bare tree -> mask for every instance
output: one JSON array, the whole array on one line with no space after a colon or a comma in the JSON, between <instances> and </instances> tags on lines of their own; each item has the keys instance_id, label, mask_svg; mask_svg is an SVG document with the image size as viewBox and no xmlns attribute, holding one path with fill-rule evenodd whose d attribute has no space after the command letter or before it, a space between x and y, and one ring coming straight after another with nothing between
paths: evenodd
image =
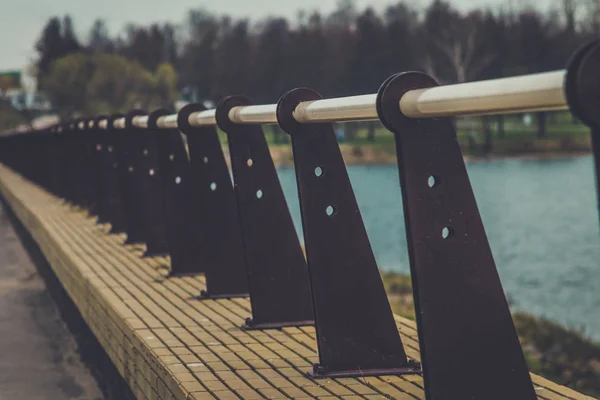
<instances>
[{"instance_id":1,"label":"bare tree","mask_svg":"<svg viewBox=\"0 0 600 400\"><path fill-rule=\"evenodd\" d=\"M579 2L576 0L562 0L562 9L565 22L566 32L574 32L576 28L577 14ZM598 2L598 0L595 1Z\"/></svg>"},{"instance_id":2,"label":"bare tree","mask_svg":"<svg viewBox=\"0 0 600 400\"><path fill-rule=\"evenodd\" d=\"M594 35L598 35L600 32L600 0L585 0L586 16L584 20L589 34Z\"/></svg>"},{"instance_id":3,"label":"bare tree","mask_svg":"<svg viewBox=\"0 0 600 400\"><path fill-rule=\"evenodd\" d=\"M431 46L426 50L425 69L442 79L459 83L477 79L484 69L488 67L498 56L494 46L490 46L487 40L487 32L483 16L479 11L463 17L448 6L441 3L432 12L439 15L431 15L431 24L437 24L437 20L441 18L446 21L436 30L428 30ZM426 20L425 25L429 25Z\"/></svg>"}]
</instances>

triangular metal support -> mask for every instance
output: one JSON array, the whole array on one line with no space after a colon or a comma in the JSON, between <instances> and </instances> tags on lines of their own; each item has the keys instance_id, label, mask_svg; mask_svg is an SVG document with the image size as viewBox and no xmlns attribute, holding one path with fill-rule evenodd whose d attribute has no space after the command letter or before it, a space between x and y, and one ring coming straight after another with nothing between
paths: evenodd
<instances>
[{"instance_id":1,"label":"triangular metal support","mask_svg":"<svg viewBox=\"0 0 600 400\"><path fill-rule=\"evenodd\" d=\"M216 110L216 119L219 126L227 135L236 196L244 246L252 309L252 319L247 319L243 329L259 329L280 328L286 326L312 325L314 321L307 268L304 257L265 137L260 126L243 124L233 124L229 118L229 112L234 107L252 104L247 98L239 96L230 96L220 102Z\"/></svg>"},{"instance_id":2,"label":"triangular metal support","mask_svg":"<svg viewBox=\"0 0 600 400\"><path fill-rule=\"evenodd\" d=\"M142 197L139 206L143 216L142 220L146 247L145 257L169 254L169 248L164 203L158 163L158 148L156 138L156 129L136 129L135 134L135 152L137 175L137 183ZM149 124L153 123L159 116L166 115L168 111L160 109L148 115Z\"/></svg>"},{"instance_id":3,"label":"triangular metal support","mask_svg":"<svg viewBox=\"0 0 600 400\"><path fill-rule=\"evenodd\" d=\"M591 129L591 138L592 150L594 158L597 198L597 205L600 209L600 73L600 41L595 40L582 47L572 57L567 66L567 74L565 82L565 87L567 100L570 109L572 113Z\"/></svg>"},{"instance_id":4,"label":"triangular metal support","mask_svg":"<svg viewBox=\"0 0 600 400\"><path fill-rule=\"evenodd\" d=\"M201 244L198 232L200 227L194 226L193 219L193 212L191 202L189 176L189 160L181 134L177 128L171 128L167 129L159 128L156 124L159 117L168 113L164 110L152 113L148 121L148 133L155 136L156 143L158 170L160 180L167 235L171 264L170 276L191 275L205 272L207 266L201 251Z\"/></svg>"},{"instance_id":5,"label":"triangular metal support","mask_svg":"<svg viewBox=\"0 0 600 400\"><path fill-rule=\"evenodd\" d=\"M110 233L114 234L118 233L122 233L126 231L124 196L122 192L120 165L120 159L117 155L120 143L117 139L119 133L114 127L114 121L124 116L120 114L108 116L106 132L103 136L104 141L101 149L104 168L104 172L103 177L105 190L102 194L102 202L103 215L102 220L111 223L111 228Z\"/></svg>"},{"instance_id":6,"label":"triangular metal support","mask_svg":"<svg viewBox=\"0 0 600 400\"><path fill-rule=\"evenodd\" d=\"M86 161L87 177L90 184L91 205L88 211L90 216L97 217L99 222L100 219L102 191L103 191L101 176L103 172L103 167L98 146L103 133L95 124L96 118L89 118L84 120L85 127L84 132L87 141L86 152L87 163ZM95 123L91 128L89 125L90 123Z\"/></svg>"},{"instance_id":7,"label":"triangular metal support","mask_svg":"<svg viewBox=\"0 0 600 400\"><path fill-rule=\"evenodd\" d=\"M132 123L133 117L144 115L145 112L138 110L132 110L125 115L125 129L118 129L114 131L117 145L117 157L119 178L121 193L123 197L123 204L125 208L125 218L127 238L125 244L133 244L144 243L144 230L143 215L141 205L143 198L139 185L139 176L140 172L137 167L140 158L136 138L139 128L134 127Z\"/></svg>"},{"instance_id":8,"label":"triangular metal support","mask_svg":"<svg viewBox=\"0 0 600 400\"><path fill-rule=\"evenodd\" d=\"M185 106L178 113L178 126L182 133L186 134L190 161L189 182L191 189L192 213L193 223L201 232L201 247L205 264L206 290L200 294L200 299L244 297L248 297L248 287L241 230L239 224L235 195L219 139L214 126L191 127L188 120L191 113L206 110L201 104L193 103Z\"/></svg>"},{"instance_id":9,"label":"triangular metal support","mask_svg":"<svg viewBox=\"0 0 600 400\"><path fill-rule=\"evenodd\" d=\"M280 126L291 135L312 294L314 307L319 360L310 375L316 378L345 377L421 373L419 364L407 358L383 285L332 125L327 123L311 124L300 124L293 118L293 111L300 102L318 100L322 97L311 89L302 88L292 90L282 97L277 108L277 116Z\"/></svg>"},{"instance_id":10,"label":"triangular metal support","mask_svg":"<svg viewBox=\"0 0 600 400\"><path fill-rule=\"evenodd\" d=\"M426 396L427 400L454 399L481 399L494 400L517 399L537 399L496 268L461 153L452 122L449 118L429 119L410 119L401 114L399 103L404 93L411 90L437 86L436 82L426 74L410 72L393 76L383 84L378 94L377 107L380 118L386 127L395 134L407 240Z\"/></svg>"}]
</instances>

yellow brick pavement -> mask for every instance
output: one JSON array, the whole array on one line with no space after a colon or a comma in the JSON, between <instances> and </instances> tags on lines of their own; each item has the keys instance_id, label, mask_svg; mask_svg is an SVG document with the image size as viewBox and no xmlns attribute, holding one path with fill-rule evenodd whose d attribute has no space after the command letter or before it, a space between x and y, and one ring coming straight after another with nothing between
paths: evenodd
<instances>
[{"instance_id":1,"label":"yellow brick pavement","mask_svg":"<svg viewBox=\"0 0 600 400\"><path fill-rule=\"evenodd\" d=\"M100 225L85 212L48 193L0 164L0 193L36 241L67 292L125 380L139 399L281 399L285 398L354 399L424 399L423 382L420 376L395 376L317 380L307 379L304 374L317 361L315 335L312 327L259 331L241 331L239 326L250 313L249 299L225 299L202 301L191 299L206 287L202 276L166 278L170 261L165 257L142 258L143 246L124 246L124 235L107 235L109 227ZM591 398L532 374L539 399L587 399ZM416 323L396 316L397 324L410 357L419 359Z\"/></svg>"}]
</instances>

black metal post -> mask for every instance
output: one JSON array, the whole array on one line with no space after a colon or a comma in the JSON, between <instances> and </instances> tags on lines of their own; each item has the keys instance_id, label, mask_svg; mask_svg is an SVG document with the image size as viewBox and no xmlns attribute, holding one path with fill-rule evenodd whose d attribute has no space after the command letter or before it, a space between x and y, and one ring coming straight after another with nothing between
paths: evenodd
<instances>
[{"instance_id":1,"label":"black metal post","mask_svg":"<svg viewBox=\"0 0 600 400\"><path fill-rule=\"evenodd\" d=\"M117 142L117 158L119 165L120 186L125 210L126 233L127 235L126 244L136 244L145 242L144 221L143 209L141 204L144 200L140 187L140 172L138 168L139 160L142 157L137 140L139 129L132 124L133 117L144 115L146 112L139 110L132 110L125 115L125 129L119 129L115 130Z\"/></svg>"},{"instance_id":2,"label":"black metal post","mask_svg":"<svg viewBox=\"0 0 600 400\"><path fill-rule=\"evenodd\" d=\"M80 182L82 193L83 205L88 211L89 215L97 215L97 201L98 197L97 188L97 170L94 145L94 130L89 128L87 118L79 119L77 124L80 158ZM79 127L79 123L82 123L83 127Z\"/></svg>"},{"instance_id":3,"label":"black metal post","mask_svg":"<svg viewBox=\"0 0 600 400\"><path fill-rule=\"evenodd\" d=\"M407 359L393 316L338 144L331 123L300 124L293 118L293 112L299 102L318 100L322 97L311 89L301 88L292 90L283 96L278 104L277 115L280 126L291 135L311 287L315 316L319 361L310 374L317 378L343 377L414 373L420 373L419 363Z\"/></svg>"},{"instance_id":4,"label":"black metal post","mask_svg":"<svg viewBox=\"0 0 600 400\"><path fill-rule=\"evenodd\" d=\"M119 157L117 149L121 146L117 139L120 132L114 128L113 124L116 119L123 117L120 113L110 116L107 120L107 127L102 148L104 164L105 191L103 195L103 207L106 211L106 221L110 222L111 226L110 234L120 233L125 232L126 228L126 210L124 200L125 195L122 193L121 176L121 172L122 157Z\"/></svg>"},{"instance_id":5,"label":"black metal post","mask_svg":"<svg viewBox=\"0 0 600 400\"><path fill-rule=\"evenodd\" d=\"M69 148L68 165L70 179L71 201L76 205L85 208L89 206L89 186L92 181L86 177L87 166L87 157L85 148L86 137L78 125L83 119L74 119L68 125L68 144Z\"/></svg>"},{"instance_id":6,"label":"black metal post","mask_svg":"<svg viewBox=\"0 0 600 400\"><path fill-rule=\"evenodd\" d=\"M44 150L42 158L45 160L42 167L45 171L47 175L47 181L45 185L46 189L59 197L61 177L59 173L60 169L59 169L62 151L61 150L61 139L55 125L43 130L44 142L39 144Z\"/></svg>"},{"instance_id":7,"label":"black metal post","mask_svg":"<svg viewBox=\"0 0 600 400\"><path fill-rule=\"evenodd\" d=\"M252 104L246 97L232 96L221 101L216 110L216 119L219 126L227 135L236 196L244 246L252 309L252 318L245 321L244 329L261 329L314 324L314 320L307 267L266 140L260 126L232 123L228 115L233 107Z\"/></svg>"},{"instance_id":8,"label":"black metal post","mask_svg":"<svg viewBox=\"0 0 600 400\"><path fill-rule=\"evenodd\" d=\"M186 134L190 161L189 182L191 190L191 220L201 233L203 256L205 263L206 290L201 293L200 298L227 298L248 296L248 286L241 230L239 223L236 200L230 176L216 130L214 126L200 127L191 127L188 120L191 113L205 109L202 105L195 103L187 105L178 112L178 126L182 133Z\"/></svg>"},{"instance_id":9,"label":"black metal post","mask_svg":"<svg viewBox=\"0 0 600 400\"><path fill-rule=\"evenodd\" d=\"M198 232L199 227L194 226L193 222L190 191L188 180L189 176L189 161L182 137L178 129L159 129L156 125L157 117L166 114L163 110L153 114L148 126L149 131L155 137L157 153L158 169L160 180L167 231L168 246L171 258L170 276L196 274L206 272L206 263L203 259L202 246Z\"/></svg>"},{"instance_id":10,"label":"black metal post","mask_svg":"<svg viewBox=\"0 0 600 400\"><path fill-rule=\"evenodd\" d=\"M156 137L156 129L152 128L146 129L138 129L136 135L136 148L138 159L138 163L137 167L139 171L138 177L141 192L143 198L140 205L143 215L144 233L146 245L146 251L144 256L155 256L169 253L169 245L167 232L166 215L163 198L162 187L159 170L159 154ZM149 126L154 126L157 118L168 113L163 109L152 112L148 117L150 122Z\"/></svg>"},{"instance_id":11,"label":"black metal post","mask_svg":"<svg viewBox=\"0 0 600 400\"><path fill-rule=\"evenodd\" d=\"M565 85L567 100L572 113L591 129L591 135L592 151L594 159L598 207L600 207L600 74L598 73L600 64L600 41L595 40L582 47L572 57L567 66L567 75Z\"/></svg>"},{"instance_id":12,"label":"black metal post","mask_svg":"<svg viewBox=\"0 0 600 400\"><path fill-rule=\"evenodd\" d=\"M384 83L379 91L377 105L379 116L386 127L395 134L407 239L426 395L427 400L452 399L537 399L481 220L452 122L449 118L429 119L409 119L400 112L399 102L406 91L438 85L431 77L421 73L413 72L393 76Z\"/></svg>"},{"instance_id":13,"label":"black metal post","mask_svg":"<svg viewBox=\"0 0 600 400\"><path fill-rule=\"evenodd\" d=\"M95 140L95 158L98 171L96 175L98 191L98 205L97 209L98 219L97 223L107 223L111 222L112 216L111 198L116 198L120 201L120 192L112 193L112 191L117 189L117 185L110 182L116 182L116 169L113 165L116 161L113 162L109 160L110 156L115 153L112 146L113 151L109 154L108 150L111 133L109 129L101 129L98 125L101 120L106 119L107 123L110 118L104 115L100 115L94 119L94 126L96 127Z\"/></svg>"},{"instance_id":14,"label":"black metal post","mask_svg":"<svg viewBox=\"0 0 600 400\"><path fill-rule=\"evenodd\" d=\"M98 176L98 163L97 152L95 148L96 144L96 138L97 132L95 127L89 127L89 122L93 120L90 118L83 119L84 126L82 134L85 136L85 153L86 161L85 167L86 173L87 195L89 203L88 206L88 215L97 217L98 213L98 201L99 197Z\"/></svg>"},{"instance_id":15,"label":"black metal post","mask_svg":"<svg viewBox=\"0 0 600 400\"><path fill-rule=\"evenodd\" d=\"M76 142L73 122L70 122L62 124L62 143L64 151L61 168L64 177L64 181L62 197L71 204L78 204L77 187L77 175L79 166L77 165L76 146Z\"/></svg>"},{"instance_id":16,"label":"black metal post","mask_svg":"<svg viewBox=\"0 0 600 400\"><path fill-rule=\"evenodd\" d=\"M92 211L92 215L96 216L98 224L107 222L106 217L106 207L104 203L106 189L105 184L105 170L103 149L106 131L98 127L98 121L108 117L104 115L102 115L91 119L87 122L93 122L93 127L89 129L88 135L89 135L91 155L90 153L91 170L92 169L90 178L95 186L95 206Z\"/></svg>"}]
</instances>

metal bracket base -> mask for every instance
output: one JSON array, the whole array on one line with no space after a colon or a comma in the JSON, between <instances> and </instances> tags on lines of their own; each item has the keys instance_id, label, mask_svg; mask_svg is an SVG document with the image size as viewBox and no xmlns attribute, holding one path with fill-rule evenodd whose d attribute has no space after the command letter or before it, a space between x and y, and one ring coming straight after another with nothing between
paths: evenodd
<instances>
[{"instance_id":1,"label":"metal bracket base","mask_svg":"<svg viewBox=\"0 0 600 400\"><path fill-rule=\"evenodd\" d=\"M286 327L313 326L314 324L314 320L294 321L285 322L277 323L254 323L253 318L247 318L244 323L241 327L242 330L252 330L275 329L280 329Z\"/></svg>"},{"instance_id":2,"label":"metal bracket base","mask_svg":"<svg viewBox=\"0 0 600 400\"><path fill-rule=\"evenodd\" d=\"M111 226L108 232L108 234L112 235L115 234L119 234L124 233L124 229L122 229L115 227L112 226L112 222L111 225Z\"/></svg>"},{"instance_id":3,"label":"metal bracket base","mask_svg":"<svg viewBox=\"0 0 600 400\"><path fill-rule=\"evenodd\" d=\"M249 297L249 293L235 294L221 294L215 295L211 294L204 290L202 290L199 296L195 297L194 299L198 300L219 299L241 298L244 298Z\"/></svg>"},{"instance_id":4,"label":"metal bracket base","mask_svg":"<svg viewBox=\"0 0 600 400\"><path fill-rule=\"evenodd\" d=\"M398 368L384 369L349 370L337 371L327 371L319 364L315 364L312 371L307 372L306 375L311 378L316 379L343 378L390 375L399 375L422 374L421 363L415 360L409 359L407 364L403 367Z\"/></svg>"},{"instance_id":5,"label":"metal bracket base","mask_svg":"<svg viewBox=\"0 0 600 400\"><path fill-rule=\"evenodd\" d=\"M142 256L142 258L148 258L155 257L168 256L169 254L169 252L149 252L146 250Z\"/></svg>"},{"instance_id":6,"label":"metal bracket base","mask_svg":"<svg viewBox=\"0 0 600 400\"><path fill-rule=\"evenodd\" d=\"M167 273L166 278L182 277L191 276L203 275L203 273L189 272L175 272L171 270Z\"/></svg>"},{"instance_id":7,"label":"metal bracket base","mask_svg":"<svg viewBox=\"0 0 600 400\"><path fill-rule=\"evenodd\" d=\"M143 239L139 238L131 238L128 236L124 243L126 245L134 245L141 244L145 243Z\"/></svg>"}]
</instances>

